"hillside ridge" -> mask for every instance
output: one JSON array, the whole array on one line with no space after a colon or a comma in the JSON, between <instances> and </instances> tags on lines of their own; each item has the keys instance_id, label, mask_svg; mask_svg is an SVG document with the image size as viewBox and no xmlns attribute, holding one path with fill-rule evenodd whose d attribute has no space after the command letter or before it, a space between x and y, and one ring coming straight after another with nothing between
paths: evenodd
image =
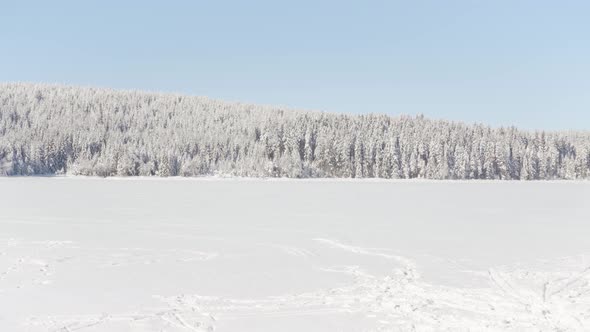
<instances>
[{"instance_id":1,"label":"hillside ridge","mask_svg":"<svg viewBox=\"0 0 590 332\"><path fill-rule=\"evenodd\" d=\"M29 83L1 83L0 88L0 175L17 175L65 174L103 176L189 176L220 175L251 177L285 177L300 178L323 177L350 178L505 179L516 180L562 179L586 179L590 177L590 131L526 131L511 127L494 128L487 125L428 119L422 116L393 116L378 114L341 114L298 110L223 101L202 97L177 94Z\"/></svg>"}]
</instances>

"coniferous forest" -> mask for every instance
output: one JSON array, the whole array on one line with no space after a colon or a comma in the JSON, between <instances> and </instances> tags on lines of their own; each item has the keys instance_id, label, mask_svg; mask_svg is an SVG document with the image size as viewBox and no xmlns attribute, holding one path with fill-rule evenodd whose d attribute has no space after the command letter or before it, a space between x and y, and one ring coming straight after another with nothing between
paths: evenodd
<instances>
[{"instance_id":1,"label":"coniferous forest","mask_svg":"<svg viewBox=\"0 0 590 332\"><path fill-rule=\"evenodd\" d=\"M550 179L590 179L590 132L568 131L561 132L523 131L513 127L501 128L408 116L331 114L225 102L200 97L91 88L11 83L0 85L0 175L27 175L60 174L103 176L196 176L217 175L259 177L292 177L471 179L529 180Z\"/></svg>"}]
</instances>

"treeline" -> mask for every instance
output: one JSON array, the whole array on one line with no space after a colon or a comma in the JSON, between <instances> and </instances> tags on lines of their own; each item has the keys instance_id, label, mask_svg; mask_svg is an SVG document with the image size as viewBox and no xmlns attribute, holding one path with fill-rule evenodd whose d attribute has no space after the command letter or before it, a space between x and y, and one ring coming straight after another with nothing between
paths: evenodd
<instances>
[{"instance_id":1,"label":"treeline","mask_svg":"<svg viewBox=\"0 0 590 332\"><path fill-rule=\"evenodd\" d=\"M300 111L223 102L201 97L47 85L19 84L0 84L0 175L67 174L105 176L186 176L220 175L262 177L422 178L437 179L590 179L590 132L531 132L508 128L496 128L445 121L435 121L421 117L372 115L347 115Z\"/></svg>"}]
</instances>

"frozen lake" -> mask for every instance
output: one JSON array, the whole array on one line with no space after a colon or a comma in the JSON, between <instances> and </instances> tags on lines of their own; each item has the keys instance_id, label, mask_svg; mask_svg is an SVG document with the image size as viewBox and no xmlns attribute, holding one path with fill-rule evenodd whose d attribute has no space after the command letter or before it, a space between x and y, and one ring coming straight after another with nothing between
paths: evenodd
<instances>
[{"instance_id":1,"label":"frozen lake","mask_svg":"<svg viewBox=\"0 0 590 332\"><path fill-rule=\"evenodd\" d=\"M309 180L29 178L0 178L0 331L365 331L450 330L590 330L590 182L457 182Z\"/></svg>"}]
</instances>

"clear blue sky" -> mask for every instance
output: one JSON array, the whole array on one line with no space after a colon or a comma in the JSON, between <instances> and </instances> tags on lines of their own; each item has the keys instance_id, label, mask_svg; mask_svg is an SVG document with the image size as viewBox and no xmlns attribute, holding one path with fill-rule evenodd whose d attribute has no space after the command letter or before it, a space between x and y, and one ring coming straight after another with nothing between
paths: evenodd
<instances>
[{"instance_id":1,"label":"clear blue sky","mask_svg":"<svg viewBox=\"0 0 590 332\"><path fill-rule=\"evenodd\" d=\"M424 114L430 117L502 125L514 125L531 129L590 129L590 1L521 1L517 0L461 1L306 1L226 1L220 0L194 1L0 1L0 80L55 83L176 92L240 101L348 113Z\"/></svg>"}]
</instances>

